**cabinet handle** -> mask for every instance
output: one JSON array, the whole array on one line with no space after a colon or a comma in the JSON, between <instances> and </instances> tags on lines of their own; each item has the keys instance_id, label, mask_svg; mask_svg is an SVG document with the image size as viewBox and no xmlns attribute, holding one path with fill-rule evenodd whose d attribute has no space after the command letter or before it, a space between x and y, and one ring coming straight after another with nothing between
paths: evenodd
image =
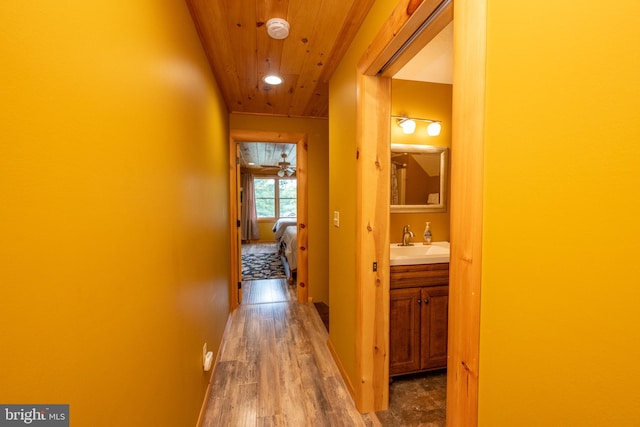
<instances>
[{"instance_id":1,"label":"cabinet handle","mask_svg":"<svg viewBox=\"0 0 640 427\"><path fill-rule=\"evenodd\" d=\"M429 304L429 299L425 299L424 302L425 304Z\"/></svg>"},{"instance_id":2,"label":"cabinet handle","mask_svg":"<svg viewBox=\"0 0 640 427\"><path fill-rule=\"evenodd\" d=\"M418 304L422 304L420 303L422 302L420 298L418 298L417 301Z\"/></svg>"}]
</instances>

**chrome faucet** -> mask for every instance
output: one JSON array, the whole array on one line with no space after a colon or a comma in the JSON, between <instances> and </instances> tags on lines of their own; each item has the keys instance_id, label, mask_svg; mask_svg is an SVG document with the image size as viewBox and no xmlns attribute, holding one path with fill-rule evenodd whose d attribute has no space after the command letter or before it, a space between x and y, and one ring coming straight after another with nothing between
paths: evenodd
<instances>
[{"instance_id":1,"label":"chrome faucet","mask_svg":"<svg viewBox=\"0 0 640 427\"><path fill-rule=\"evenodd\" d=\"M410 243L410 238L411 238L415 237L412 231L410 231L410 225L406 225L403 227L402 236L402 242L399 246L410 246L414 244Z\"/></svg>"}]
</instances>

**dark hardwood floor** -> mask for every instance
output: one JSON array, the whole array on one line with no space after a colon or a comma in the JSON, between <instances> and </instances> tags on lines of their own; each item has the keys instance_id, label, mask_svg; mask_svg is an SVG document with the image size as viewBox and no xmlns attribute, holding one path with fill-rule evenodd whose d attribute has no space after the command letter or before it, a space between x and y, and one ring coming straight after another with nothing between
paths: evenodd
<instances>
[{"instance_id":1,"label":"dark hardwood floor","mask_svg":"<svg viewBox=\"0 0 640 427\"><path fill-rule=\"evenodd\" d=\"M288 301L291 297L291 292L295 292L295 286L289 286L286 279L270 279L266 280L262 280L242 281L242 304L260 304L282 302Z\"/></svg>"},{"instance_id":2,"label":"dark hardwood floor","mask_svg":"<svg viewBox=\"0 0 640 427\"><path fill-rule=\"evenodd\" d=\"M362 415L358 412L326 345L328 334L313 304L300 305L295 299L295 286L289 286L284 279L249 281L243 283L243 303L232 313L213 374L211 387L202 426L370 426L379 425L375 416Z\"/></svg>"}]
</instances>

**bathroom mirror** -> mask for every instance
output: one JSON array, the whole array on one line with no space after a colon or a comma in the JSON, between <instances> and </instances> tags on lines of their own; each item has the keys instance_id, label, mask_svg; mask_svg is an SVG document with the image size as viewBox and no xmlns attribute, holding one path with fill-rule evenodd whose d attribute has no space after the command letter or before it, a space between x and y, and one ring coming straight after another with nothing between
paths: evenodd
<instances>
[{"instance_id":1,"label":"bathroom mirror","mask_svg":"<svg viewBox=\"0 0 640 427\"><path fill-rule=\"evenodd\" d=\"M446 147L406 144L391 144L391 194L390 207L391 213L443 212L447 211L448 165L448 151Z\"/></svg>"}]
</instances>

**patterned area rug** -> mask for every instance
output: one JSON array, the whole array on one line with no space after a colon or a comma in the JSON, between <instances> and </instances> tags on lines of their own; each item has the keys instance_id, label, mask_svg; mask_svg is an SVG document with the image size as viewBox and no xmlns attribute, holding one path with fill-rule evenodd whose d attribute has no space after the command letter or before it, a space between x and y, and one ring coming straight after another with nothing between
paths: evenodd
<instances>
[{"instance_id":1,"label":"patterned area rug","mask_svg":"<svg viewBox=\"0 0 640 427\"><path fill-rule=\"evenodd\" d=\"M242 281L280 278L285 278L285 271L281 261L277 253L255 253L251 254L242 254Z\"/></svg>"}]
</instances>

